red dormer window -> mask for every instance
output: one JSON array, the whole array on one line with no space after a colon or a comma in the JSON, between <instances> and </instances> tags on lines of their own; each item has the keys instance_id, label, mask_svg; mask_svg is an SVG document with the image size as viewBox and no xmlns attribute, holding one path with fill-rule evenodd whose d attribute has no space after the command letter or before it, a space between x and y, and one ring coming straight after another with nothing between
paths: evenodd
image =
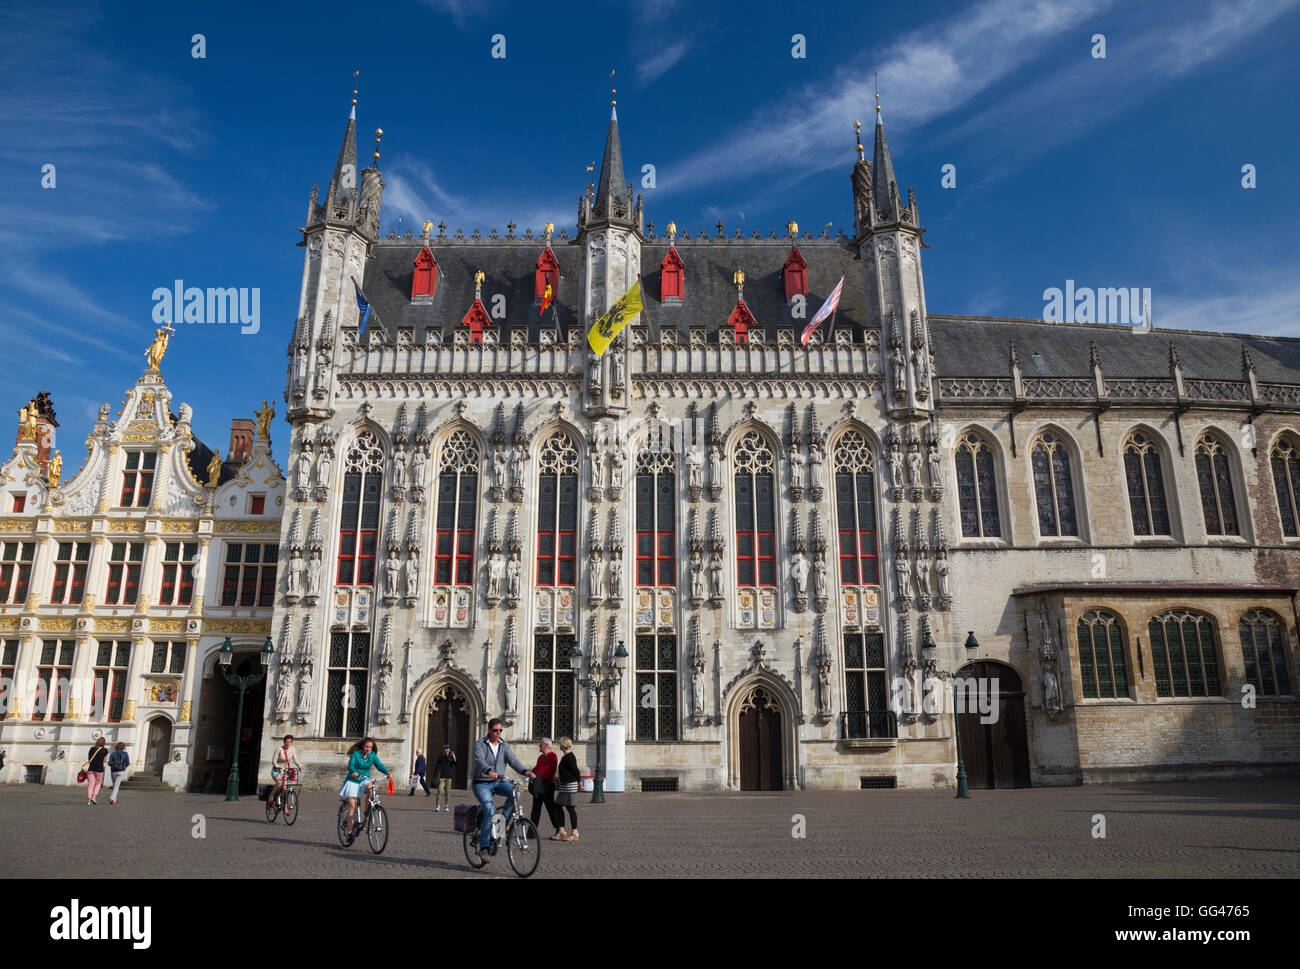
<instances>
[{"instance_id":1,"label":"red dormer window","mask_svg":"<svg viewBox=\"0 0 1300 969\"><path fill-rule=\"evenodd\" d=\"M807 296L807 264L796 246L792 246L790 253L784 265L783 271L785 291L785 299L789 301L796 295Z\"/></svg>"},{"instance_id":2,"label":"red dormer window","mask_svg":"<svg viewBox=\"0 0 1300 969\"><path fill-rule=\"evenodd\" d=\"M411 293L411 298L424 297L433 297L436 288L437 274L437 265L429 248L425 246L416 258L414 265L414 274Z\"/></svg>"},{"instance_id":3,"label":"red dormer window","mask_svg":"<svg viewBox=\"0 0 1300 969\"><path fill-rule=\"evenodd\" d=\"M728 321L728 325L733 328L736 343L748 343L748 328L758 325L755 319L742 298L739 300Z\"/></svg>"},{"instance_id":4,"label":"red dormer window","mask_svg":"<svg viewBox=\"0 0 1300 969\"><path fill-rule=\"evenodd\" d=\"M682 299L684 295L684 265L674 246L670 247L661 265L661 300L676 299Z\"/></svg>"},{"instance_id":5,"label":"red dormer window","mask_svg":"<svg viewBox=\"0 0 1300 969\"><path fill-rule=\"evenodd\" d=\"M537 261L535 272L535 299L539 300L543 299L548 283L552 289L552 300L558 296L559 272L558 263L550 247L547 246Z\"/></svg>"},{"instance_id":6,"label":"red dormer window","mask_svg":"<svg viewBox=\"0 0 1300 969\"><path fill-rule=\"evenodd\" d=\"M476 344L481 343L484 330L492 324L481 299L476 299L462 321L462 325L469 327L471 332L471 341Z\"/></svg>"}]
</instances>

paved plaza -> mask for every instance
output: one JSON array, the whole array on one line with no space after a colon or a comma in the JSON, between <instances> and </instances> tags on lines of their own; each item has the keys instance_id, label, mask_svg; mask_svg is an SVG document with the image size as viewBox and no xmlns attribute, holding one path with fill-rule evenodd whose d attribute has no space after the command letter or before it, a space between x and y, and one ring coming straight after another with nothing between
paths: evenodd
<instances>
[{"instance_id":1,"label":"paved plaza","mask_svg":"<svg viewBox=\"0 0 1300 969\"><path fill-rule=\"evenodd\" d=\"M610 794L605 805L579 805L581 843L544 843L537 877L1154 877L1300 877L1300 776L1269 778L973 792L970 801L956 801L949 792L895 791L698 794ZM434 813L425 795L387 797L392 833L385 854L373 856L363 840L344 850L334 837L337 797L327 792L306 792L297 825L267 824L262 803L252 797L230 804L213 795L127 794L119 806L85 806L83 788L12 785L0 788L0 816L9 835L0 842L0 868L9 877L245 877L278 872L287 877L513 877L503 852L481 873L470 872L448 813ZM1105 838L1095 838L1096 815L1105 816ZM206 837L192 836L202 814ZM467 792L456 792L455 801L469 801Z\"/></svg>"}]
</instances>

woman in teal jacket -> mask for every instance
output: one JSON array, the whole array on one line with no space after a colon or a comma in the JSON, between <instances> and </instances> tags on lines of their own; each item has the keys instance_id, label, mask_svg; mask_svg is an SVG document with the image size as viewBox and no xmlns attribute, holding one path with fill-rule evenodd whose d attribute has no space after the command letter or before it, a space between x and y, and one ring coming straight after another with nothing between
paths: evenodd
<instances>
[{"instance_id":1,"label":"woman in teal jacket","mask_svg":"<svg viewBox=\"0 0 1300 969\"><path fill-rule=\"evenodd\" d=\"M371 768L378 768L384 775L390 775L390 770L380 761L375 741L371 738L364 738L349 749L348 773L339 793L341 798L346 798L348 802L348 811L346 824L348 831L347 840L350 845L354 838L353 822L357 812L358 798L364 796L369 804L369 787L371 783Z\"/></svg>"}]
</instances>

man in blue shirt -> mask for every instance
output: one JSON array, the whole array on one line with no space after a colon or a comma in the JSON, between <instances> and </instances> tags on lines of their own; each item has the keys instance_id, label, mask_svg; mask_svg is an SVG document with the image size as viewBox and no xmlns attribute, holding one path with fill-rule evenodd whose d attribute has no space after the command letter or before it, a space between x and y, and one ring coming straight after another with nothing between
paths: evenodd
<instances>
[{"instance_id":1,"label":"man in blue shirt","mask_svg":"<svg viewBox=\"0 0 1300 969\"><path fill-rule=\"evenodd\" d=\"M493 795L510 796L513 787L502 778L507 764L517 772L530 778L534 776L514 755L509 745L501 736L503 727L501 718L491 718L487 736L475 741L472 789L481 809L482 816L479 835L479 855L485 862L490 856L491 822L495 809ZM512 806L507 803L506 814L507 819Z\"/></svg>"}]
</instances>

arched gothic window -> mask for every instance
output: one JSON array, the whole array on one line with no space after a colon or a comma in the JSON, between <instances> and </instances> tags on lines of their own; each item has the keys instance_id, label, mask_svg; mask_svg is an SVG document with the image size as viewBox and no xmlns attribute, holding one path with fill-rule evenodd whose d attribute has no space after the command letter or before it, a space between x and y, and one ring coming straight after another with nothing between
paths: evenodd
<instances>
[{"instance_id":1,"label":"arched gothic window","mask_svg":"<svg viewBox=\"0 0 1300 969\"><path fill-rule=\"evenodd\" d=\"M1268 611L1255 609L1248 612L1240 619L1239 632L1243 654L1245 678L1261 695L1276 696L1290 696L1292 691L1285 655L1286 630L1276 615Z\"/></svg>"},{"instance_id":2,"label":"arched gothic window","mask_svg":"<svg viewBox=\"0 0 1300 969\"><path fill-rule=\"evenodd\" d=\"M1064 442L1052 432L1044 432L1037 439L1031 451L1031 462L1038 515L1039 530L1041 536L1078 536L1078 526L1073 489L1069 449Z\"/></svg>"},{"instance_id":3,"label":"arched gothic window","mask_svg":"<svg viewBox=\"0 0 1300 969\"><path fill-rule=\"evenodd\" d=\"M471 433L463 428L452 432L441 448L438 475L439 486L436 518L434 582L440 584L473 585L473 559L480 461L479 450Z\"/></svg>"},{"instance_id":4,"label":"arched gothic window","mask_svg":"<svg viewBox=\"0 0 1300 969\"><path fill-rule=\"evenodd\" d=\"M557 431L548 438L539 452L538 503L538 544L535 582L539 586L576 586L576 553L578 524L578 449L570 435L563 431Z\"/></svg>"},{"instance_id":5,"label":"arched gothic window","mask_svg":"<svg viewBox=\"0 0 1300 969\"><path fill-rule=\"evenodd\" d=\"M834 451L836 509L840 560L840 580L842 584L875 584L879 582L877 535L877 517L874 486L874 455L864 435L855 430L849 430L839 438Z\"/></svg>"},{"instance_id":6,"label":"arched gothic window","mask_svg":"<svg viewBox=\"0 0 1300 969\"><path fill-rule=\"evenodd\" d=\"M676 529L675 512L676 503L675 456L668 450L653 451L643 450L638 454L636 474L636 585L641 586L676 586Z\"/></svg>"},{"instance_id":7,"label":"arched gothic window","mask_svg":"<svg viewBox=\"0 0 1300 969\"><path fill-rule=\"evenodd\" d=\"M1240 529L1232 481L1228 450L1221 440L1207 432L1198 440L1195 451L1198 487L1200 493L1206 530L1209 535L1240 535Z\"/></svg>"},{"instance_id":8,"label":"arched gothic window","mask_svg":"<svg viewBox=\"0 0 1300 969\"><path fill-rule=\"evenodd\" d=\"M347 456L343 483L341 519L340 523L337 582L341 585L373 585L383 483L384 452L375 433L368 429L360 432Z\"/></svg>"},{"instance_id":9,"label":"arched gothic window","mask_svg":"<svg viewBox=\"0 0 1300 969\"><path fill-rule=\"evenodd\" d=\"M1077 634L1083 697L1088 698L1103 699L1128 697L1128 679L1126 661L1126 639L1121 623L1115 614L1105 610L1091 610L1080 617L1077 626Z\"/></svg>"},{"instance_id":10,"label":"arched gothic window","mask_svg":"<svg viewBox=\"0 0 1300 969\"><path fill-rule=\"evenodd\" d=\"M1169 516L1163 480L1160 449L1155 441L1142 432L1134 432L1128 436L1122 449L1126 484L1129 497L1132 526L1135 536L1171 535Z\"/></svg>"},{"instance_id":11,"label":"arched gothic window","mask_svg":"<svg viewBox=\"0 0 1300 969\"><path fill-rule=\"evenodd\" d=\"M1211 616L1180 610L1172 610L1149 619L1149 633L1157 695L1161 697L1206 697L1223 695L1215 624Z\"/></svg>"},{"instance_id":12,"label":"arched gothic window","mask_svg":"<svg viewBox=\"0 0 1300 969\"><path fill-rule=\"evenodd\" d=\"M958 442L955 456L962 535L966 537L1001 537L997 484L993 453L989 445L974 433L967 433Z\"/></svg>"},{"instance_id":13,"label":"arched gothic window","mask_svg":"<svg viewBox=\"0 0 1300 969\"><path fill-rule=\"evenodd\" d=\"M776 586L775 476L775 459L769 443L756 431L752 430L744 433L734 448L732 459L734 469L736 530L736 579L738 587Z\"/></svg>"},{"instance_id":14,"label":"arched gothic window","mask_svg":"<svg viewBox=\"0 0 1300 969\"><path fill-rule=\"evenodd\" d=\"M1297 537L1300 533L1300 452L1291 440L1282 438L1272 447L1270 454L1273 477L1283 532L1286 537Z\"/></svg>"}]
</instances>

